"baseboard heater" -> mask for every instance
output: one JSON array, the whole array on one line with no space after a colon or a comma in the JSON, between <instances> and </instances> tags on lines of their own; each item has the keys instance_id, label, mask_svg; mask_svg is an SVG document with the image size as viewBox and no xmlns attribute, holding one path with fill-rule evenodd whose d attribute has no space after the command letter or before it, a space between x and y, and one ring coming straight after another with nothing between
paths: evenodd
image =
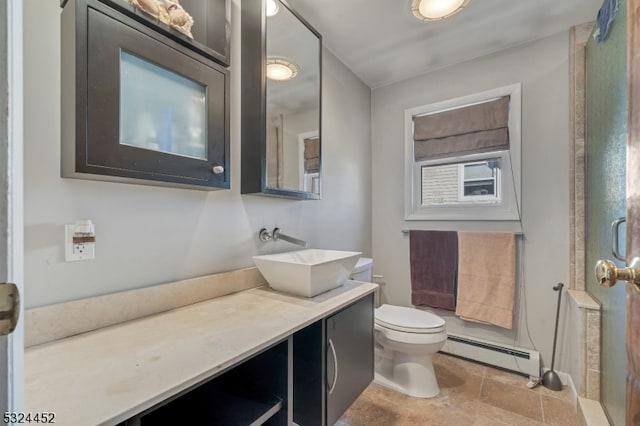
<instances>
[{"instance_id":1,"label":"baseboard heater","mask_svg":"<svg viewBox=\"0 0 640 426\"><path fill-rule=\"evenodd\" d=\"M441 351L450 354L464 358L515 372L521 374L536 377L540 377L540 355L538 351L507 345L503 345L475 338L460 335L448 334L447 340Z\"/></svg>"}]
</instances>

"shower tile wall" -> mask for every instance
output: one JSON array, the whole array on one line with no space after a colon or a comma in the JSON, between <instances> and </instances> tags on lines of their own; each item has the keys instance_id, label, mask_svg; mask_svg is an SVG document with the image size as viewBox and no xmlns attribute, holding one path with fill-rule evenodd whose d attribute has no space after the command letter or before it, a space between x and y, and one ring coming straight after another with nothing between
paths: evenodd
<instances>
[{"instance_id":1,"label":"shower tile wall","mask_svg":"<svg viewBox=\"0 0 640 426\"><path fill-rule=\"evenodd\" d=\"M579 380L575 383L580 396L600 401L601 327L601 318L600 305L585 292L586 280L592 278L586 274L585 247L585 133L586 121L585 108L586 76L585 72L586 58L585 48L595 25L591 22L571 28L570 57L570 73L571 77L570 92L570 159L569 169L570 187L570 289L569 293L580 312L578 328L581 339L579 348ZM572 373L576 381L576 371Z\"/></svg>"}]
</instances>

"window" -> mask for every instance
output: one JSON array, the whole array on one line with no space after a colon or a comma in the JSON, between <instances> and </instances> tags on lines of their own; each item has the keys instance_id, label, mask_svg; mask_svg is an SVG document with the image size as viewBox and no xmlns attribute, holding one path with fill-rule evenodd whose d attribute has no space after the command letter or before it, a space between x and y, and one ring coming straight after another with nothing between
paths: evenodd
<instances>
[{"instance_id":1,"label":"window","mask_svg":"<svg viewBox=\"0 0 640 426\"><path fill-rule=\"evenodd\" d=\"M406 144L405 220L519 220L520 178L520 84L408 110L405 112Z\"/></svg>"},{"instance_id":2,"label":"window","mask_svg":"<svg viewBox=\"0 0 640 426\"><path fill-rule=\"evenodd\" d=\"M467 201L478 202L500 202L500 158L496 158L488 160L463 164L458 164L458 174L459 178L458 189L458 200L463 202Z\"/></svg>"}]
</instances>

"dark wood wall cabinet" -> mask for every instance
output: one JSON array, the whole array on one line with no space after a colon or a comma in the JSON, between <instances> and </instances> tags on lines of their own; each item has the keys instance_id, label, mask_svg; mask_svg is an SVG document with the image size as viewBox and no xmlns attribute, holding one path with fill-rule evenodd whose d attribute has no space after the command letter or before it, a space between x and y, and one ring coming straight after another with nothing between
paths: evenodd
<instances>
[{"instance_id":1,"label":"dark wood wall cabinet","mask_svg":"<svg viewBox=\"0 0 640 426\"><path fill-rule=\"evenodd\" d=\"M230 187L229 153L229 72L225 67L229 62L228 39L228 0L194 0L181 2L186 9L195 14L194 19L200 26L193 25L193 39L154 19L124 0L69 0L62 11L62 176L66 177L206 189L224 189Z\"/></svg>"}]
</instances>

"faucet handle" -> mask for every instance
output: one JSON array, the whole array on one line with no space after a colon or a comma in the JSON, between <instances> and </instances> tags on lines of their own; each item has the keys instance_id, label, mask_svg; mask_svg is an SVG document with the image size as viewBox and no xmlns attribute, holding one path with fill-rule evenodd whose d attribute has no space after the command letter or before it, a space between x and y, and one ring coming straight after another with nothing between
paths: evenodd
<instances>
[{"instance_id":1,"label":"faucet handle","mask_svg":"<svg viewBox=\"0 0 640 426\"><path fill-rule=\"evenodd\" d=\"M269 241L273 239L273 235L265 228L262 228L259 232L258 236L260 241L265 242ZM275 228L274 233L275 235L275 231L279 229L277 228Z\"/></svg>"}]
</instances>

